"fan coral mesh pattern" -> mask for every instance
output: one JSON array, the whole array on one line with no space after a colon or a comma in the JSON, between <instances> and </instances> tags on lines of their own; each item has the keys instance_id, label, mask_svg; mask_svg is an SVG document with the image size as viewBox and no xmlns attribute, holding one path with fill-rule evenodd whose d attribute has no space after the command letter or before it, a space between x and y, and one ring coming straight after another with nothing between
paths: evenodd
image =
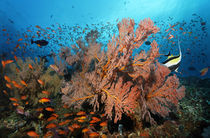
<instances>
[{"instance_id":1,"label":"fan coral mesh pattern","mask_svg":"<svg viewBox=\"0 0 210 138\"><path fill-rule=\"evenodd\" d=\"M63 96L62 98L64 103L81 109L81 106L85 101L90 103L93 107L94 111L101 109L100 105L106 105L103 109L108 118L112 120L113 118L115 123L121 119L123 113L127 114L130 113L134 113L135 109L142 119L145 119L151 123L155 122L150 113L162 115L160 116L166 117L173 107L178 107L178 102L184 95L184 87L179 85L179 81L176 75L169 76L170 70L165 66L160 64L157 60L160 54L159 53L158 45L154 39L148 52L142 51L133 57L133 50L141 47L144 41L146 41L149 36L158 32L159 28L155 26L152 20L148 18L141 21L135 31L134 30L135 21L131 19L124 19L118 24L119 36L114 35L107 45L107 50L101 50L102 44L96 42L96 35L93 34L89 35L87 44L81 40L78 40L76 45L73 45L71 49L69 48L63 49L61 54L66 63L73 67L74 69L70 80L64 81L62 90ZM91 33L97 33L97 31L91 31Z\"/></svg>"}]
</instances>

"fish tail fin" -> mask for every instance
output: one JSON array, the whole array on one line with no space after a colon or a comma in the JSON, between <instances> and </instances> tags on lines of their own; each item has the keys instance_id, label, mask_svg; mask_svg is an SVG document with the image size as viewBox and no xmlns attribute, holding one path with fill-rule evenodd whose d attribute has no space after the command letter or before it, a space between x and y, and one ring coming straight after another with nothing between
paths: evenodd
<instances>
[{"instance_id":1,"label":"fish tail fin","mask_svg":"<svg viewBox=\"0 0 210 138\"><path fill-rule=\"evenodd\" d=\"M32 38L31 40L31 44L35 43L34 42Z\"/></svg>"},{"instance_id":2,"label":"fish tail fin","mask_svg":"<svg viewBox=\"0 0 210 138\"><path fill-rule=\"evenodd\" d=\"M179 36L178 39L178 41L179 53L181 57L182 55L181 49L180 46Z\"/></svg>"}]
</instances>

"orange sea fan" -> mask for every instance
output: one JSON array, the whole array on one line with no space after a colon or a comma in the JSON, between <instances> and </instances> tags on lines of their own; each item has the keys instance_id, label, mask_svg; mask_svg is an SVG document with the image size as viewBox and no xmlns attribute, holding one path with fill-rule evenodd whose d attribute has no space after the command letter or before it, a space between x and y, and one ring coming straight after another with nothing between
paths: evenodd
<instances>
[{"instance_id":1,"label":"orange sea fan","mask_svg":"<svg viewBox=\"0 0 210 138\"><path fill-rule=\"evenodd\" d=\"M154 114L158 114L164 117L168 116L169 112L171 111L171 107L177 107L178 105L178 101L184 97L185 93L184 94L185 89L184 86L181 86L180 88L180 84L178 79L175 75L167 77L170 72L170 70L166 67L165 66L160 64L161 63L157 63L157 66L153 78L154 76L154 80L147 88L148 92L146 96L147 98L146 103L150 111Z\"/></svg>"},{"instance_id":2,"label":"orange sea fan","mask_svg":"<svg viewBox=\"0 0 210 138\"><path fill-rule=\"evenodd\" d=\"M151 43L151 47L148 52L142 51L137 55L133 57L133 50L140 47L143 43L150 35L158 32L159 28L155 26L151 19L148 18L140 22L135 32L134 29L135 22L131 19L124 19L118 24L119 36L114 35L107 45L107 51L100 51L101 44L97 43L94 38L90 41L88 41L88 47L81 40L77 41L78 48L74 58L77 57L76 66L74 69L76 73L72 74L70 81L64 82L64 86L61 90L63 94L62 101L70 106L79 107L86 101L93 106L94 113L99 109L101 104L105 104L104 112L111 121L113 118L115 123L121 119L123 113L127 114L132 113L139 104L142 120L147 116L152 120L150 113L159 114L164 117L169 114L171 104L177 106L178 104L178 100L184 96L184 87L179 87L179 81L176 76L169 76L170 70L159 63L158 64L157 58L159 55L159 50L158 45L155 40ZM70 66L72 64L70 55L66 61Z\"/></svg>"},{"instance_id":3,"label":"orange sea fan","mask_svg":"<svg viewBox=\"0 0 210 138\"><path fill-rule=\"evenodd\" d=\"M133 113L133 111L137 105L137 103L136 101L139 95L137 86L132 87L132 82L123 82L123 78L121 76L117 82L117 83L112 85L112 87L108 90L102 90L105 91L107 94L107 98L105 102L105 113L111 120L113 113L112 115L113 108L114 110L115 116L114 121L115 123L122 118L122 113Z\"/></svg>"}]
</instances>

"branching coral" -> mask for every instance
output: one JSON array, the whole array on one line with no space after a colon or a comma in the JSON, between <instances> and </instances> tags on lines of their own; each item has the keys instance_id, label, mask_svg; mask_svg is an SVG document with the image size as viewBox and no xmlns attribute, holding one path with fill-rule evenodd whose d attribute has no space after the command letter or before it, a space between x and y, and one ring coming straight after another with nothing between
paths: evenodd
<instances>
[{"instance_id":1,"label":"branching coral","mask_svg":"<svg viewBox=\"0 0 210 138\"><path fill-rule=\"evenodd\" d=\"M184 86L179 87L179 81L176 75L171 76L167 77L171 71L166 67L157 62L155 67L154 65L152 68L148 79L142 86L141 92L143 97L141 97L139 103L141 103L140 108L141 115L142 119L145 118L151 123L155 123L155 122L151 116L150 113L151 112L154 114L158 114L163 117L166 117L173 108L178 106L178 101L184 97L184 93L185 89Z\"/></svg>"},{"instance_id":2,"label":"branching coral","mask_svg":"<svg viewBox=\"0 0 210 138\"><path fill-rule=\"evenodd\" d=\"M159 54L158 44L154 40L151 44L151 48L147 53L144 51L133 57L133 50L140 47L152 33L157 33L159 29L155 26L151 19L147 18L140 22L135 32L134 31L134 27L135 23L134 20L128 19L124 19L118 24L119 36L114 35L107 45L107 51L101 51L101 44L97 43L95 37L88 41L88 45L86 47L85 43L80 40L72 47L78 51L65 56L66 62L72 65L71 58L73 62L80 66L80 70L75 68L76 73L72 74L72 79L68 82L64 82L64 87L62 90L63 94L63 103L70 105L75 105L79 108L84 101L89 101L89 103L93 105L95 111L100 108L100 103L105 105L105 113L109 119L114 119L115 124L119 120L120 120L123 113L133 113L135 108L139 105L140 116L145 119L147 114L149 116L148 121L155 123L150 114L150 113L159 114L164 117L168 114L172 105L176 107L178 104L178 100L184 96L184 87L179 88L179 82L176 76L169 76L170 70L159 63L158 64L157 58Z\"/></svg>"},{"instance_id":3,"label":"branching coral","mask_svg":"<svg viewBox=\"0 0 210 138\"><path fill-rule=\"evenodd\" d=\"M28 58L24 60L18 58L17 62L10 64L5 70L5 74L10 78L11 82L6 82L11 86L11 90L10 95L15 98L19 99L18 103L25 106L25 101L31 101L27 103L34 106L38 104L38 100L43 97L47 97L55 95L60 89L60 84L61 78L55 73L53 73L53 71L50 67L46 70L45 71L44 65L44 61L38 61L38 59L33 60ZM43 82L45 84L41 85L39 81L39 80ZM45 93L41 92L45 90ZM48 93L50 94L45 94Z\"/></svg>"}]
</instances>

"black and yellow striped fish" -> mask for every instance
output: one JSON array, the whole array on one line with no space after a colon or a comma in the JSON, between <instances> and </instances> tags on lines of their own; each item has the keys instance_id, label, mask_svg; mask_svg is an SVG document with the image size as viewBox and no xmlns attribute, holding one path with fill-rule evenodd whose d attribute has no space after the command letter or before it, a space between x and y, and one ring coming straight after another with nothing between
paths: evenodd
<instances>
[{"instance_id":1,"label":"black and yellow striped fish","mask_svg":"<svg viewBox=\"0 0 210 138\"><path fill-rule=\"evenodd\" d=\"M178 71L178 67L179 67L181 62L182 56L180 45L179 39L178 41L179 51L179 55L175 55L177 56L171 55L169 53L167 60L163 62L164 65L168 67L171 71L176 71L177 72Z\"/></svg>"}]
</instances>

